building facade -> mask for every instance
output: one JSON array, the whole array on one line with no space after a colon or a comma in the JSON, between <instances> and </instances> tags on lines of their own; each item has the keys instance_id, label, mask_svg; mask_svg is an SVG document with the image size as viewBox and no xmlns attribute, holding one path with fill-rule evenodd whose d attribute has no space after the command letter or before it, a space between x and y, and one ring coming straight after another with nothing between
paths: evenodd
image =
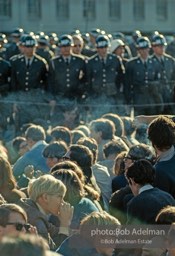
<instances>
[{"instance_id":1,"label":"building facade","mask_svg":"<svg viewBox=\"0 0 175 256\"><path fill-rule=\"evenodd\" d=\"M68 33L75 29L80 29L80 31L85 32L97 27L111 33L118 31L129 33L134 30L138 29L147 33L156 30L163 32L170 33L175 32L175 21L174 16L175 4L175 0L0 0L0 31L8 33L15 27L21 27L25 30L35 32L39 31L50 32L55 32L59 34Z\"/></svg>"}]
</instances>

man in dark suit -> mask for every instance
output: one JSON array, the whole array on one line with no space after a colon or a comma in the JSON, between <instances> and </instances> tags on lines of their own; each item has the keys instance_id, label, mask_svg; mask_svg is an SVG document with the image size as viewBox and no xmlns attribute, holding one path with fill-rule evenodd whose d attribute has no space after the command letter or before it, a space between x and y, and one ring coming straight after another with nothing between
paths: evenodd
<instances>
[{"instance_id":1,"label":"man in dark suit","mask_svg":"<svg viewBox=\"0 0 175 256\"><path fill-rule=\"evenodd\" d=\"M159 116L153 120L150 124L148 128L148 137L152 144L156 153L157 159L155 165L156 174L155 179L155 185L159 188L169 193L175 198L175 151L174 147L175 141L175 133L174 135L175 124L170 118L163 116Z\"/></svg>"},{"instance_id":2,"label":"man in dark suit","mask_svg":"<svg viewBox=\"0 0 175 256\"><path fill-rule=\"evenodd\" d=\"M127 224L155 224L155 219L160 210L164 207L168 205L175 206L175 199L168 193L153 186L155 171L151 163L144 159L140 159L142 160L135 161L127 170L125 174L128 181L130 187L134 196L127 204Z\"/></svg>"}]
</instances>

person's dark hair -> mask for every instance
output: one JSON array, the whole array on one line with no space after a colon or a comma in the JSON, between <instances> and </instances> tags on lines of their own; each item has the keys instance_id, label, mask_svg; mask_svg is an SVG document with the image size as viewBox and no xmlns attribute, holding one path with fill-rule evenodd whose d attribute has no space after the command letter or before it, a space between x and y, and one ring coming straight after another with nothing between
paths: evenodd
<instances>
[{"instance_id":1,"label":"person's dark hair","mask_svg":"<svg viewBox=\"0 0 175 256\"><path fill-rule=\"evenodd\" d=\"M12 145L14 149L18 152L20 150L20 146L22 142L26 142L27 144L26 139L27 138L20 136L15 137L12 141Z\"/></svg>"},{"instance_id":2,"label":"person's dark hair","mask_svg":"<svg viewBox=\"0 0 175 256\"><path fill-rule=\"evenodd\" d=\"M5 203L1 205L0 206L0 226L1 226L5 227L7 224L9 220L9 217L12 212L16 213L21 214L26 222L27 222L27 215L25 211L21 207L16 204L9 203Z\"/></svg>"},{"instance_id":3,"label":"person's dark hair","mask_svg":"<svg viewBox=\"0 0 175 256\"><path fill-rule=\"evenodd\" d=\"M124 131L124 124L120 116L116 114L112 113L109 113L105 114L101 117L109 120L110 120L114 123L115 127L115 135L120 137L121 136L123 135Z\"/></svg>"},{"instance_id":4,"label":"person's dark hair","mask_svg":"<svg viewBox=\"0 0 175 256\"><path fill-rule=\"evenodd\" d=\"M93 164L93 155L91 151L90 151L88 147L81 145L74 144L69 147L69 154L70 160L75 161L81 168L82 169L85 176L87 180L87 182L89 181L92 175L92 172L91 167Z\"/></svg>"},{"instance_id":5,"label":"person's dark hair","mask_svg":"<svg viewBox=\"0 0 175 256\"><path fill-rule=\"evenodd\" d=\"M5 237L3 237L1 242L0 245L0 255L7 256L11 255L12 256L17 256L15 255L22 256L29 256L34 255L41 256L45 256L47 255L46 251L48 250L48 246L46 241L40 236L33 235L29 234L20 234L16 237L11 236Z\"/></svg>"},{"instance_id":6,"label":"person's dark hair","mask_svg":"<svg viewBox=\"0 0 175 256\"><path fill-rule=\"evenodd\" d=\"M43 152L43 156L46 158L53 158L62 159L62 158L66 153L68 149L68 148L65 142L63 141L56 142L58 141L51 143L44 148Z\"/></svg>"},{"instance_id":7,"label":"person's dark hair","mask_svg":"<svg viewBox=\"0 0 175 256\"><path fill-rule=\"evenodd\" d=\"M99 118L101 119L97 119L90 122L90 127L92 127L92 129L93 129L97 132L101 132L102 134L101 136L103 140L112 140L114 138L115 132L115 126L113 122L111 120L103 118Z\"/></svg>"},{"instance_id":8,"label":"person's dark hair","mask_svg":"<svg viewBox=\"0 0 175 256\"><path fill-rule=\"evenodd\" d=\"M85 138L86 136L83 131L79 130L72 130L71 133L72 140L72 144L76 144L79 139L81 138Z\"/></svg>"},{"instance_id":9,"label":"person's dark hair","mask_svg":"<svg viewBox=\"0 0 175 256\"><path fill-rule=\"evenodd\" d=\"M169 149L171 146L175 144L175 123L169 118L165 116L159 116L151 122L148 128L148 135L149 139L152 143L153 147L155 145L158 149L163 150Z\"/></svg>"},{"instance_id":10,"label":"person's dark hair","mask_svg":"<svg viewBox=\"0 0 175 256\"><path fill-rule=\"evenodd\" d=\"M58 163L51 168L50 172L51 174L62 169L66 170L70 170L69 169L75 172L79 178L84 187L84 189L87 195L93 200L99 200L100 196L98 192L88 184L85 183L85 177L83 172L80 166L75 163L75 162L69 160L65 160Z\"/></svg>"},{"instance_id":11,"label":"person's dark hair","mask_svg":"<svg viewBox=\"0 0 175 256\"><path fill-rule=\"evenodd\" d=\"M175 206L167 206L165 207L159 211L159 213L157 215L155 220L156 224L167 225L169 225L173 223L174 221L175 223Z\"/></svg>"},{"instance_id":12,"label":"person's dark hair","mask_svg":"<svg viewBox=\"0 0 175 256\"><path fill-rule=\"evenodd\" d=\"M81 125L77 126L74 130L79 130L83 131L86 136L89 137L90 135L90 129L85 125Z\"/></svg>"},{"instance_id":13,"label":"person's dark hair","mask_svg":"<svg viewBox=\"0 0 175 256\"><path fill-rule=\"evenodd\" d=\"M155 170L152 164L148 161L144 159L142 159L140 160L134 161L132 165L128 167L127 171L126 172L126 176L128 180L133 179L135 183L138 183L139 185L152 184L153 184L155 176Z\"/></svg>"},{"instance_id":14,"label":"person's dark hair","mask_svg":"<svg viewBox=\"0 0 175 256\"><path fill-rule=\"evenodd\" d=\"M124 159L127 153L127 151L123 151L119 153L116 157L114 161L113 170L114 175L116 175L116 176L124 174L125 170L125 164ZM120 166L118 166L118 161L120 161Z\"/></svg>"},{"instance_id":15,"label":"person's dark hair","mask_svg":"<svg viewBox=\"0 0 175 256\"><path fill-rule=\"evenodd\" d=\"M5 190L4 186L7 187L8 187L8 189L12 190L17 187L16 181L14 176L13 173L12 168L9 162L5 159L1 157L0 158L0 189L3 193L4 188Z\"/></svg>"},{"instance_id":16,"label":"person's dark hair","mask_svg":"<svg viewBox=\"0 0 175 256\"><path fill-rule=\"evenodd\" d=\"M77 144L79 145L83 145L89 148L92 152L94 157L93 164L95 164L97 160L98 154L98 145L95 139L94 138L84 137L86 138L82 138L78 140Z\"/></svg>"},{"instance_id":17,"label":"person's dark hair","mask_svg":"<svg viewBox=\"0 0 175 256\"><path fill-rule=\"evenodd\" d=\"M131 117L124 116L123 118L122 116L122 120L124 124L125 135L128 136L126 135L130 135L135 131L136 127L135 128L134 123Z\"/></svg>"},{"instance_id":18,"label":"person's dark hair","mask_svg":"<svg viewBox=\"0 0 175 256\"><path fill-rule=\"evenodd\" d=\"M57 179L62 181L66 187L67 189L64 199L64 200L68 202L72 205L73 205L78 202L79 202L81 198L85 195L83 185L78 177L78 175L73 171L71 170L61 169L52 173L52 177L53 176Z\"/></svg>"},{"instance_id":19,"label":"person's dark hair","mask_svg":"<svg viewBox=\"0 0 175 256\"><path fill-rule=\"evenodd\" d=\"M131 146L128 152L128 157L129 155L132 160L134 160L145 159L151 162L152 163L154 161L155 157L154 153L151 151L150 147L143 143L139 143L141 144Z\"/></svg>"},{"instance_id":20,"label":"person's dark hair","mask_svg":"<svg viewBox=\"0 0 175 256\"><path fill-rule=\"evenodd\" d=\"M41 140L45 140L46 138L46 136L45 131L43 127L39 125L32 125L26 130L25 135L26 139L30 138L31 139L36 142Z\"/></svg>"},{"instance_id":21,"label":"person's dark hair","mask_svg":"<svg viewBox=\"0 0 175 256\"><path fill-rule=\"evenodd\" d=\"M55 127L51 130L51 131L50 135L57 141L62 140L69 146L71 143L71 131L69 130L70 129L64 126L57 126Z\"/></svg>"},{"instance_id":22,"label":"person's dark hair","mask_svg":"<svg viewBox=\"0 0 175 256\"><path fill-rule=\"evenodd\" d=\"M110 141L103 146L103 152L106 159L107 157L108 159L109 155L113 154L117 154L116 155L120 153L125 150L125 147L119 142L121 141L118 141L114 139Z\"/></svg>"},{"instance_id":23,"label":"person's dark hair","mask_svg":"<svg viewBox=\"0 0 175 256\"><path fill-rule=\"evenodd\" d=\"M126 224L127 218L127 203L132 197L132 192L129 186L126 186L119 190L118 190L112 194L112 195L109 202L109 213L118 219L121 223L122 224Z\"/></svg>"}]
</instances>

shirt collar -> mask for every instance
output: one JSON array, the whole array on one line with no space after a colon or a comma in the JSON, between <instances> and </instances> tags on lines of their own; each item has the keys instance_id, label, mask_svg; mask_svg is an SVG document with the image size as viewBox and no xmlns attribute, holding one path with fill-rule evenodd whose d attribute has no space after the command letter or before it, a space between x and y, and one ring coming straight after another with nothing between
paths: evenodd
<instances>
[{"instance_id":1,"label":"shirt collar","mask_svg":"<svg viewBox=\"0 0 175 256\"><path fill-rule=\"evenodd\" d=\"M137 194L139 194L147 190L149 190L153 188L154 187L150 184L147 184L143 186L139 189L139 193Z\"/></svg>"},{"instance_id":2,"label":"shirt collar","mask_svg":"<svg viewBox=\"0 0 175 256\"><path fill-rule=\"evenodd\" d=\"M162 152L159 156L157 160L157 162L166 161L170 160L173 156L174 156L175 152L173 144L170 149L165 151L166 152Z\"/></svg>"},{"instance_id":3,"label":"shirt collar","mask_svg":"<svg viewBox=\"0 0 175 256\"><path fill-rule=\"evenodd\" d=\"M36 148L39 144L40 145L44 143L44 140L42 140L37 142L32 146L33 147L29 150Z\"/></svg>"},{"instance_id":4,"label":"shirt collar","mask_svg":"<svg viewBox=\"0 0 175 256\"><path fill-rule=\"evenodd\" d=\"M37 205L39 209L39 211L47 217L47 214L46 213L40 205L36 202Z\"/></svg>"}]
</instances>

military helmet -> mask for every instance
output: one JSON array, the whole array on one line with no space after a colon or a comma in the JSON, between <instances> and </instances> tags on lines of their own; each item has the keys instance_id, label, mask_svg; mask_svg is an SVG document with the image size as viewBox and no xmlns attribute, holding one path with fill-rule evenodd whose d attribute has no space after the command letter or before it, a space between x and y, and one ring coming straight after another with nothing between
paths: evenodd
<instances>
[{"instance_id":1,"label":"military helmet","mask_svg":"<svg viewBox=\"0 0 175 256\"><path fill-rule=\"evenodd\" d=\"M110 41L107 35L99 35L96 40L96 47L99 48L105 48L110 46Z\"/></svg>"},{"instance_id":2,"label":"military helmet","mask_svg":"<svg viewBox=\"0 0 175 256\"><path fill-rule=\"evenodd\" d=\"M20 42L21 45L27 47L33 47L37 45L37 41L36 41L35 37L34 37L30 35L25 35L21 37Z\"/></svg>"},{"instance_id":3,"label":"military helmet","mask_svg":"<svg viewBox=\"0 0 175 256\"><path fill-rule=\"evenodd\" d=\"M95 28L90 31L89 32L90 35L96 38L101 34L101 30L97 28Z\"/></svg>"},{"instance_id":4,"label":"military helmet","mask_svg":"<svg viewBox=\"0 0 175 256\"><path fill-rule=\"evenodd\" d=\"M36 36L36 38L37 42L44 45L48 45L49 43L49 37L46 35L39 35L41 36Z\"/></svg>"},{"instance_id":5,"label":"military helmet","mask_svg":"<svg viewBox=\"0 0 175 256\"><path fill-rule=\"evenodd\" d=\"M25 31L21 28L16 28L12 31L11 35L14 37L21 37L21 36L24 32Z\"/></svg>"},{"instance_id":6,"label":"military helmet","mask_svg":"<svg viewBox=\"0 0 175 256\"><path fill-rule=\"evenodd\" d=\"M141 31L139 30L135 30L134 32L133 30L132 37L137 39L138 38L142 36Z\"/></svg>"},{"instance_id":7,"label":"military helmet","mask_svg":"<svg viewBox=\"0 0 175 256\"><path fill-rule=\"evenodd\" d=\"M151 44L149 39L146 37L139 37L136 42L136 46L138 49L151 48Z\"/></svg>"},{"instance_id":8,"label":"military helmet","mask_svg":"<svg viewBox=\"0 0 175 256\"><path fill-rule=\"evenodd\" d=\"M121 32L114 32L113 34L112 32L113 39L119 39L123 41L125 40L125 35Z\"/></svg>"},{"instance_id":9,"label":"military helmet","mask_svg":"<svg viewBox=\"0 0 175 256\"><path fill-rule=\"evenodd\" d=\"M73 41L72 36L68 34L63 34L65 35L60 36L59 40L59 44L60 48L62 46L73 46L74 45Z\"/></svg>"},{"instance_id":10,"label":"military helmet","mask_svg":"<svg viewBox=\"0 0 175 256\"><path fill-rule=\"evenodd\" d=\"M152 39L152 45L154 46L163 45L161 46L166 46L167 44L165 37L161 34L157 34L159 35L155 35Z\"/></svg>"},{"instance_id":11,"label":"military helmet","mask_svg":"<svg viewBox=\"0 0 175 256\"><path fill-rule=\"evenodd\" d=\"M5 34L1 33L0 34L0 42L7 43L8 41Z\"/></svg>"}]
</instances>

